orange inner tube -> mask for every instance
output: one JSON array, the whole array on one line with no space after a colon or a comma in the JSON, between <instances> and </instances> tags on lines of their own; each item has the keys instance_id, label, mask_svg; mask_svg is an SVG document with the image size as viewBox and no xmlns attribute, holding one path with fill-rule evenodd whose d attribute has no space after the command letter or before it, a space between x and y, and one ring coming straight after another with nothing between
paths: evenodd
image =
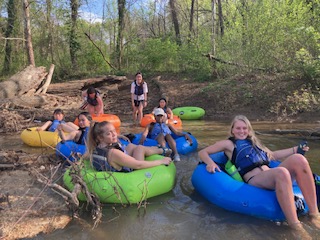
<instances>
[{"instance_id":1,"label":"orange inner tube","mask_svg":"<svg viewBox=\"0 0 320 240\"><path fill-rule=\"evenodd\" d=\"M98 122L107 121L112 123L116 129L119 128L120 128L121 124L120 118L116 115L110 114L101 114L99 115L92 115L92 120ZM78 125L78 118L76 118L74 122L74 124Z\"/></svg>"},{"instance_id":2,"label":"orange inner tube","mask_svg":"<svg viewBox=\"0 0 320 240\"><path fill-rule=\"evenodd\" d=\"M155 122L155 118L153 114L145 114L142 119L140 123L141 126L144 127L145 127L152 122ZM172 125L176 128L180 128L181 130L182 126L182 122L180 118L178 118L180 117L175 115L174 114L173 119L169 119L168 122L168 123Z\"/></svg>"}]
</instances>

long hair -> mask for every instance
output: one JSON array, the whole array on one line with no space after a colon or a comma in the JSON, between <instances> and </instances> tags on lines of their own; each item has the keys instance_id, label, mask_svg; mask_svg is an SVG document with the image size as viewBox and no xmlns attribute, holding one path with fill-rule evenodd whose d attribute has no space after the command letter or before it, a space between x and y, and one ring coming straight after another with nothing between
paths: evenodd
<instances>
[{"instance_id":1,"label":"long hair","mask_svg":"<svg viewBox=\"0 0 320 240\"><path fill-rule=\"evenodd\" d=\"M90 113L88 112L80 112L82 113L78 114L78 117L77 117L79 121L79 117L82 115L86 117L90 122L92 121L92 117Z\"/></svg>"},{"instance_id":2,"label":"long hair","mask_svg":"<svg viewBox=\"0 0 320 240\"><path fill-rule=\"evenodd\" d=\"M234 137L232 130L234 126L235 122L240 121L244 122L246 125L248 129L248 136L247 138L251 140L254 147L255 146L256 146L266 152L269 158L271 159L273 158L272 155L271 151L261 143L261 141L257 138L252 126L250 122L246 116L242 115L236 115L232 121L230 126L229 133L229 137Z\"/></svg>"},{"instance_id":3,"label":"long hair","mask_svg":"<svg viewBox=\"0 0 320 240\"><path fill-rule=\"evenodd\" d=\"M101 121L103 122L92 122L91 125L88 135L88 140L87 144L88 154L92 155L93 152L100 142L99 140L99 136L100 136L104 133L102 129L105 126L112 123L105 121Z\"/></svg>"}]
</instances>

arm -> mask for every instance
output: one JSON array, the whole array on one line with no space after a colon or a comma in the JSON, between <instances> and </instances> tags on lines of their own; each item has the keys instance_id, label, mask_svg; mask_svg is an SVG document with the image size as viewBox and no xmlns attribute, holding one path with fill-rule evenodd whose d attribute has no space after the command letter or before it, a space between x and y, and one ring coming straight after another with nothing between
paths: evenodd
<instances>
[{"instance_id":1,"label":"arm","mask_svg":"<svg viewBox=\"0 0 320 240\"><path fill-rule=\"evenodd\" d=\"M130 143L131 142L129 138L121 134L119 136L118 134L118 139L122 139Z\"/></svg>"},{"instance_id":2,"label":"arm","mask_svg":"<svg viewBox=\"0 0 320 240\"><path fill-rule=\"evenodd\" d=\"M142 134L140 139L139 144L143 145L143 144L146 139L149 132L149 129L150 125L147 125L147 126L144 130Z\"/></svg>"},{"instance_id":3,"label":"arm","mask_svg":"<svg viewBox=\"0 0 320 240\"><path fill-rule=\"evenodd\" d=\"M101 96L98 96L97 99L98 104L97 107L97 111L98 113L103 112L104 104L102 99Z\"/></svg>"},{"instance_id":4,"label":"arm","mask_svg":"<svg viewBox=\"0 0 320 240\"><path fill-rule=\"evenodd\" d=\"M131 97L131 104L134 109L134 101L135 93L134 95L135 89L134 83L132 83L131 86L131 91L130 89Z\"/></svg>"},{"instance_id":5,"label":"arm","mask_svg":"<svg viewBox=\"0 0 320 240\"><path fill-rule=\"evenodd\" d=\"M174 120L173 119L173 113L171 109L172 108L167 108L166 111L167 111L167 115L168 119Z\"/></svg>"},{"instance_id":6,"label":"arm","mask_svg":"<svg viewBox=\"0 0 320 240\"><path fill-rule=\"evenodd\" d=\"M85 91L82 91L81 96L82 98L86 100L87 96L87 90L83 90Z\"/></svg>"},{"instance_id":7,"label":"arm","mask_svg":"<svg viewBox=\"0 0 320 240\"><path fill-rule=\"evenodd\" d=\"M47 121L45 124L40 127L39 127L35 130L39 131L43 131L47 130L52 123L52 121Z\"/></svg>"},{"instance_id":8,"label":"arm","mask_svg":"<svg viewBox=\"0 0 320 240\"><path fill-rule=\"evenodd\" d=\"M150 161L139 161L132 157L117 149L111 149L109 152L108 157L110 165L111 165L117 169L121 167L128 167L134 169L143 169L161 165L169 165L172 159L168 157L164 157L164 158L160 160Z\"/></svg>"},{"instance_id":9,"label":"arm","mask_svg":"<svg viewBox=\"0 0 320 240\"><path fill-rule=\"evenodd\" d=\"M184 136L189 143L192 144L193 142L189 134L184 132L181 132L177 130L176 129L173 125L169 124L168 125L168 126L173 133L178 136Z\"/></svg>"},{"instance_id":10,"label":"arm","mask_svg":"<svg viewBox=\"0 0 320 240\"><path fill-rule=\"evenodd\" d=\"M148 106L147 105L147 93L144 93L144 107Z\"/></svg>"},{"instance_id":11,"label":"arm","mask_svg":"<svg viewBox=\"0 0 320 240\"><path fill-rule=\"evenodd\" d=\"M147 101L148 101L147 97L148 89L147 84L148 83L144 82L143 86L144 92L143 90L144 94L144 107L148 106L147 105Z\"/></svg>"},{"instance_id":12,"label":"arm","mask_svg":"<svg viewBox=\"0 0 320 240\"><path fill-rule=\"evenodd\" d=\"M292 154L296 154L298 150L298 146L293 146L295 147L280 150L274 151L273 150L272 154L275 160L276 159L283 159L288 157L292 155ZM306 146L302 148L304 151L309 151L309 147L308 146Z\"/></svg>"},{"instance_id":13,"label":"arm","mask_svg":"<svg viewBox=\"0 0 320 240\"><path fill-rule=\"evenodd\" d=\"M232 152L234 148L232 141L228 140L221 140L223 141L219 141L212 145L205 148L198 152L198 155L201 161L207 164L206 169L208 172L215 173L216 171L220 172L221 171L218 165L211 159L209 155L215 153L222 151L226 153L229 158L231 158Z\"/></svg>"}]
</instances>

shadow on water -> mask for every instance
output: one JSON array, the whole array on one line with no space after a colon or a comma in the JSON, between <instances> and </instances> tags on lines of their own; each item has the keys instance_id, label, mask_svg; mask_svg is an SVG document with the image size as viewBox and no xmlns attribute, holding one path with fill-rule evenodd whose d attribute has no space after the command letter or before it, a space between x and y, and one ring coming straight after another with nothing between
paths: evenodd
<instances>
[{"instance_id":1,"label":"shadow on water","mask_svg":"<svg viewBox=\"0 0 320 240\"><path fill-rule=\"evenodd\" d=\"M111 205L104 205L102 223L95 229L91 231L91 219L84 217L89 224L85 227L74 221L65 229L56 231L48 235L40 235L33 239L113 239L128 239L132 240L153 239L157 240L162 239L240 239L298 239L288 227L272 222L240 214L227 211L210 203L196 192L191 183L191 177L194 169L198 163L197 153L193 153L182 157L181 162L176 163L177 171L176 185L171 192L148 200L147 209L138 211L136 205L126 207ZM229 123L223 123L204 120L200 121L183 121L184 131L191 132L198 140L200 149L226 137ZM266 146L273 150L297 145L304 136L299 137L293 136L283 136L268 134L258 135ZM315 125L278 124L266 122L252 123L256 131L267 131L277 129L315 129ZM320 173L319 159L320 153L319 140L309 140L310 151L306 154L314 172ZM138 127L133 127L129 124L123 124L122 133L138 133L144 129ZM311 227L306 218L300 219L308 226L308 230L314 239L320 239L320 233Z\"/></svg>"}]
</instances>

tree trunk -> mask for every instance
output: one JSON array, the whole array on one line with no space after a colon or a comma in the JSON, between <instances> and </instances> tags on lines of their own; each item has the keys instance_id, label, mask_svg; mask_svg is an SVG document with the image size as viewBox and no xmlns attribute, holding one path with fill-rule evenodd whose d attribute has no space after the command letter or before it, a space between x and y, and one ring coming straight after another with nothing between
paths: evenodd
<instances>
[{"instance_id":1,"label":"tree trunk","mask_svg":"<svg viewBox=\"0 0 320 240\"><path fill-rule=\"evenodd\" d=\"M118 34L116 50L118 66L118 69L121 70L122 61L123 49L123 34L125 26L125 22L124 20L126 8L126 0L118 0Z\"/></svg>"},{"instance_id":2,"label":"tree trunk","mask_svg":"<svg viewBox=\"0 0 320 240\"><path fill-rule=\"evenodd\" d=\"M28 55L28 59L29 65L35 66L35 62L33 48L32 41L31 28L30 17L30 13L29 9L30 5L28 1L29 0L23 0L24 11L25 17L25 29L26 43L26 47Z\"/></svg>"},{"instance_id":3,"label":"tree trunk","mask_svg":"<svg viewBox=\"0 0 320 240\"><path fill-rule=\"evenodd\" d=\"M52 63L53 61L54 63L53 46L53 38L52 34L53 28L51 17L52 7L52 0L46 0L47 10L47 14L46 12L47 18L47 25L48 29L47 34L47 46L49 55Z\"/></svg>"},{"instance_id":4,"label":"tree trunk","mask_svg":"<svg viewBox=\"0 0 320 240\"><path fill-rule=\"evenodd\" d=\"M216 35L216 0L212 0L212 7L211 5L212 9L212 30L211 37L212 51L212 55L214 56L216 55L215 51L216 51L215 41Z\"/></svg>"},{"instance_id":5,"label":"tree trunk","mask_svg":"<svg viewBox=\"0 0 320 240\"><path fill-rule=\"evenodd\" d=\"M181 40L180 31L179 20L178 22L177 11L175 5L175 0L170 0L169 3L171 11L172 19L173 23L176 36L176 41L178 45L181 45Z\"/></svg>"},{"instance_id":6,"label":"tree trunk","mask_svg":"<svg viewBox=\"0 0 320 240\"><path fill-rule=\"evenodd\" d=\"M8 0L7 7L8 18L7 23L7 27L5 33L5 37L6 39L10 38L14 29L16 20L17 9L14 0ZM12 47L12 43L10 40L6 40L5 45L5 52L3 68L3 73L7 73L10 72L11 59Z\"/></svg>"},{"instance_id":7,"label":"tree trunk","mask_svg":"<svg viewBox=\"0 0 320 240\"><path fill-rule=\"evenodd\" d=\"M69 44L70 46L70 56L73 69L76 70L78 69L77 60L77 52L79 48L79 44L77 40L77 36L76 33L78 14L79 4L78 0L71 0L70 4L71 6L71 24Z\"/></svg>"},{"instance_id":8,"label":"tree trunk","mask_svg":"<svg viewBox=\"0 0 320 240\"><path fill-rule=\"evenodd\" d=\"M218 15L219 19L220 33L222 37L224 34L224 23L223 18L222 5L221 0L218 0Z\"/></svg>"},{"instance_id":9,"label":"tree trunk","mask_svg":"<svg viewBox=\"0 0 320 240\"><path fill-rule=\"evenodd\" d=\"M190 15L189 30L189 39L191 39L193 34L193 27L194 23L193 25L194 19L194 10L195 0L192 0L191 2Z\"/></svg>"}]
</instances>

